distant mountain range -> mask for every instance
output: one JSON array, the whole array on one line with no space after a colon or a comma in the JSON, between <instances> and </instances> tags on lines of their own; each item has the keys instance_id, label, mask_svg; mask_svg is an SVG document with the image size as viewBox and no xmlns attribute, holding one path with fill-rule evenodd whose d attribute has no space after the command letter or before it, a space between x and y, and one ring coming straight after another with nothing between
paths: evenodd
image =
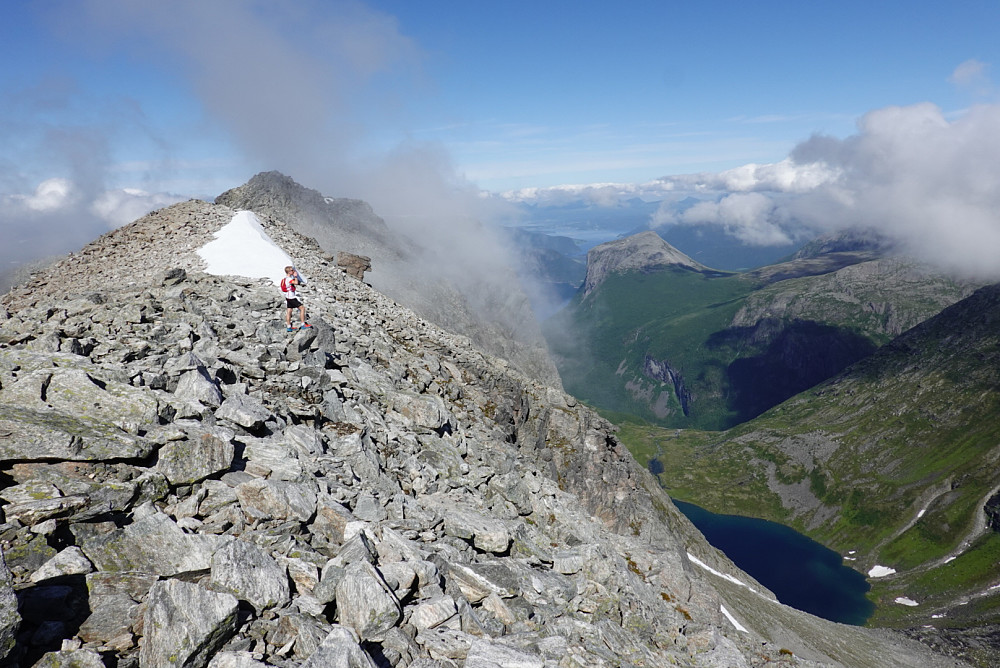
<instances>
[{"instance_id":1,"label":"distant mountain range","mask_svg":"<svg viewBox=\"0 0 1000 668\"><path fill-rule=\"evenodd\" d=\"M866 356L897 335L971 293L980 283L953 279L906 258L882 257L863 239L853 251L848 240L817 247L817 252L741 274L713 270L695 261L649 232L591 248L585 286L563 310L545 323L545 333L567 389L604 410L633 415L662 426L718 429L734 426L829 377Z\"/></svg>"}]
</instances>

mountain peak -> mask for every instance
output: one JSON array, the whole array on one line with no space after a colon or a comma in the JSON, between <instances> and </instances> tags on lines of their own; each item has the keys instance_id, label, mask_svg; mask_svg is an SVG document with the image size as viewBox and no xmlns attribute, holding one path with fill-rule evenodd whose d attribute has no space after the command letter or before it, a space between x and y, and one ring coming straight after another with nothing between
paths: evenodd
<instances>
[{"instance_id":1,"label":"mountain peak","mask_svg":"<svg viewBox=\"0 0 1000 668\"><path fill-rule=\"evenodd\" d=\"M672 267L680 267L699 272L712 271L710 268L697 262L662 239L656 232L649 230L625 238L612 241L597 246L588 251L587 274L584 286L584 295L589 294L613 273L642 272L646 273Z\"/></svg>"}]
</instances>

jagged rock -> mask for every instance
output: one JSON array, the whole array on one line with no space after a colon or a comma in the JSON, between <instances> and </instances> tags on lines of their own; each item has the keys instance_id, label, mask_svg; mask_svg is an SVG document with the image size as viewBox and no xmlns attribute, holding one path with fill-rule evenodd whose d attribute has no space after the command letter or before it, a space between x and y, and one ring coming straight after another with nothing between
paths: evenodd
<instances>
[{"instance_id":1,"label":"jagged rock","mask_svg":"<svg viewBox=\"0 0 1000 668\"><path fill-rule=\"evenodd\" d=\"M363 281L365 272L371 270L371 258L366 256L362 256L340 251L337 255L337 266L343 269L348 275Z\"/></svg>"},{"instance_id":2,"label":"jagged rock","mask_svg":"<svg viewBox=\"0 0 1000 668\"><path fill-rule=\"evenodd\" d=\"M257 546L242 540L233 540L222 547L212 556L211 575L212 583L223 590L231 592L241 599L249 602L258 610L284 605L289 600L290 592L286 571L265 551Z\"/></svg>"},{"instance_id":3,"label":"jagged rock","mask_svg":"<svg viewBox=\"0 0 1000 668\"><path fill-rule=\"evenodd\" d=\"M88 602L92 613L83 621L78 632L79 637L85 641L116 645L123 652L135 647L135 634L139 625L139 611L151 587L156 583L158 578L156 574L131 572L113 573L100 572L87 575Z\"/></svg>"},{"instance_id":4,"label":"jagged rock","mask_svg":"<svg viewBox=\"0 0 1000 668\"><path fill-rule=\"evenodd\" d=\"M255 659L252 653L246 652L223 651L216 654L208 664L208 668L266 668L267 665Z\"/></svg>"},{"instance_id":5,"label":"jagged rock","mask_svg":"<svg viewBox=\"0 0 1000 668\"><path fill-rule=\"evenodd\" d=\"M250 397L239 394L234 394L226 398L214 415L219 419L228 420L247 429L256 429L272 417L271 413L259 402Z\"/></svg>"},{"instance_id":6,"label":"jagged rock","mask_svg":"<svg viewBox=\"0 0 1000 668\"><path fill-rule=\"evenodd\" d=\"M158 402L148 391L111 380L95 378L83 369L50 367L20 375L14 383L6 384L0 392L0 404L10 404L39 411L53 410L64 415L85 416L88 421L115 425L125 432L134 434L140 426L155 422L158 411Z\"/></svg>"},{"instance_id":7,"label":"jagged rock","mask_svg":"<svg viewBox=\"0 0 1000 668\"><path fill-rule=\"evenodd\" d=\"M366 561L360 561L347 567L336 589L336 603L340 622L352 628L362 640L381 640L388 630L397 624L402 616L402 610L399 602L376 569Z\"/></svg>"},{"instance_id":8,"label":"jagged rock","mask_svg":"<svg viewBox=\"0 0 1000 668\"><path fill-rule=\"evenodd\" d=\"M45 580L70 575L81 575L89 573L93 570L93 566L79 547L70 546L60 552L30 576L30 581L36 583Z\"/></svg>"},{"instance_id":9,"label":"jagged rock","mask_svg":"<svg viewBox=\"0 0 1000 668\"><path fill-rule=\"evenodd\" d=\"M190 484L220 472L229 470L234 456L234 448L231 440L223 434L197 430L188 434L186 439L171 441L160 448L157 466L157 470L163 474L172 485Z\"/></svg>"},{"instance_id":10,"label":"jagged rock","mask_svg":"<svg viewBox=\"0 0 1000 668\"><path fill-rule=\"evenodd\" d=\"M209 591L195 584L174 580L155 583L149 593L144 623L144 641L140 650L140 664L146 668L189 666L195 668L207 665L212 655L236 630L238 602L232 595Z\"/></svg>"},{"instance_id":11,"label":"jagged rock","mask_svg":"<svg viewBox=\"0 0 1000 668\"><path fill-rule=\"evenodd\" d=\"M168 516L158 512L153 512L123 528L113 531L107 535L84 538L81 545L83 552L100 571L137 571L172 576L180 573L209 570L213 553L220 542L217 536L185 534Z\"/></svg>"},{"instance_id":12,"label":"jagged rock","mask_svg":"<svg viewBox=\"0 0 1000 668\"><path fill-rule=\"evenodd\" d=\"M530 654L484 639L480 639L473 642L469 650L463 668L542 668L545 664L543 658L537 655Z\"/></svg>"},{"instance_id":13,"label":"jagged rock","mask_svg":"<svg viewBox=\"0 0 1000 668\"><path fill-rule=\"evenodd\" d=\"M70 650L46 653L35 663L33 668L104 668L105 665L99 653L89 649Z\"/></svg>"},{"instance_id":14,"label":"jagged rock","mask_svg":"<svg viewBox=\"0 0 1000 668\"><path fill-rule=\"evenodd\" d=\"M0 661L6 657L14 646L21 619L18 613L18 601L12 586L12 577L2 552L0 552Z\"/></svg>"},{"instance_id":15,"label":"jagged rock","mask_svg":"<svg viewBox=\"0 0 1000 668\"><path fill-rule=\"evenodd\" d=\"M448 565L448 571L449 581L455 583L465 597L472 603L476 603L492 594L504 597L510 597L515 595L517 591L517 586L511 571L501 564L481 563L474 562L467 564L452 563Z\"/></svg>"},{"instance_id":16,"label":"jagged rock","mask_svg":"<svg viewBox=\"0 0 1000 668\"><path fill-rule=\"evenodd\" d=\"M335 626L308 660L303 664L303 668L374 668L375 664L369 656L359 645L359 638L351 629L340 626Z\"/></svg>"},{"instance_id":17,"label":"jagged rock","mask_svg":"<svg viewBox=\"0 0 1000 668\"><path fill-rule=\"evenodd\" d=\"M427 600L417 605L411 614L410 623L419 630L433 628L454 617L458 613L455 601L449 596L438 596Z\"/></svg>"},{"instance_id":18,"label":"jagged rock","mask_svg":"<svg viewBox=\"0 0 1000 668\"><path fill-rule=\"evenodd\" d=\"M198 402L213 408L219 407L223 400L222 392L203 366L184 372L179 379L174 395L179 398L189 402Z\"/></svg>"},{"instance_id":19,"label":"jagged rock","mask_svg":"<svg viewBox=\"0 0 1000 668\"><path fill-rule=\"evenodd\" d=\"M154 445L146 440L134 437L112 426L49 411L44 412L18 406L5 406L0 421L0 461L34 460L99 461L145 458L153 451Z\"/></svg>"},{"instance_id":20,"label":"jagged rock","mask_svg":"<svg viewBox=\"0 0 1000 668\"><path fill-rule=\"evenodd\" d=\"M498 553L506 552L511 542L510 532L504 522L492 519L476 512L455 510L444 516L444 530L446 534L471 541L476 548L485 552Z\"/></svg>"},{"instance_id":21,"label":"jagged rock","mask_svg":"<svg viewBox=\"0 0 1000 668\"><path fill-rule=\"evenodd\" d=\"M99 651L107 662L122 666L174 664L245 668L338 665L458 666L463 665L694 665L738 656L755 666L812 664L778 651L783 647L834 666L944 666L945 659L892 633L829 624L782 606L703 541L617 440L612 425L557 389L545 387L475 348L468 338L443 331L337 269L332 257L276 219L261 224L310 278L307 299L315 330L286 335L279 293L268 278L208 275L197 251L236 213L218 205L190 201L155 213L105 236L0 300L0 392L26 382L0 413L0 475L6 484L0 543L11 574L0 588L0 639L20 638L9 660L63 646L63 652ZM41 400L44 379L58 376L104 402L118 390L156 412L116 414L113 400L99 419L54 411ZM218 409L193 396L207 380L222 393ZM86 569L75 548L92 564L93 572L42 579L52 568ZM749 631L737 631L719 613L722 598ZM22 603L4 603L16 587ZM715 570L702 570L685 552ZM753 583L755 594L732 582Z\"/></svg>"},{"instance_id":22,"label":"jagged rock","mask_svg":"<svg viewBox=\"0 0 1000 668\"><path fill-rule=\"evenodd\" d=\"M314 515L317 505L317 498L314 490L305 484L286 481L255 479L236 486L236 494L243 509L259 518L294 519L300 521L307 521Z\"/></svg>"},{"instance_id":23,"label":"jagged rock","mask_svg":"<svg viewBox=\"0 0 1000 668\"><path fill-rule=\"evenodd\" d=\"M393 409L412 421L415 426L435 430L441 429L449 422L451 418L447 411L441 398L433 395L420 395L405 393L398 393L393 400Z\"/></svg>"}]
</instances>

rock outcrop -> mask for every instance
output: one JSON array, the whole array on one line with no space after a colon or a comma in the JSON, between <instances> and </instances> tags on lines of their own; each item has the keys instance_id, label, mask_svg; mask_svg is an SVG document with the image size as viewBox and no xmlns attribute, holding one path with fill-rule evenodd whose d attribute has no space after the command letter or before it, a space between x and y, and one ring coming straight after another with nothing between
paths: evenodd
<instances>
[{"instance_id":1,"label":"rock outcrop","mask_svg":"<svg viewBox=\"0 0 1000 668\"><path fill-rule=\"evenodd\" d=\"M590 293L607 279L609 275L616 273L657 271L670 267L679 267L694 271L719 273L695 261L663 240L656 232L650 230L596 246L589 251L587 257L587 273L584 285L584 296Z\"/></svg>"},{"instance_id":2,"label":"rock outcrop","mask_svg":"<svg viewBox=\"0 0 1000 668\"><path fill-rule=\"evenodd\" d=\"M616 439L610 424L560 390L540 384L338 270L331 256L278 220L265 221L266 230L307 275L312 329L285 332L278 290L265 279L207 275L196 250L236 213L227 207L192 201L164 209L104 236L7 295L0 306L0 471L2 506L0 588L0 660L11 666L209 666L213 668L356 666L727 666L960 666L903 636L834 624L787 608L705 542Z\"/></svg>"}]
</instances>

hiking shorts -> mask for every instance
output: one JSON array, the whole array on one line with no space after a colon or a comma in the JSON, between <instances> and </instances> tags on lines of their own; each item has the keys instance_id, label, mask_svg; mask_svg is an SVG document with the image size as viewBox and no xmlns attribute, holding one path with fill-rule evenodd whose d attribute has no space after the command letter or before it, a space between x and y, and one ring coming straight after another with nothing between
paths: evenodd
<instances>
[{"instance_id":1,"label":"hiking shorts","mask_svg":"<svg viewBox=\"0 0 1000 668\"><path fill-rule=\"evenodd\" d=\"M302 307L302 303L296 298L292 299L286 299L286 308L291 309Z\"/></svg>"}]
</instances>

